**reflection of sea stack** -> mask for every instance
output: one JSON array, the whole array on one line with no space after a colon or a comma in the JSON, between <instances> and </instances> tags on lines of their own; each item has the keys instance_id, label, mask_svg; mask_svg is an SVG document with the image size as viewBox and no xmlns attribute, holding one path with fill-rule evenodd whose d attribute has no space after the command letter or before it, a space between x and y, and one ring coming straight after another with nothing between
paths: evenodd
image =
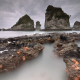
<instances>
[{"instance_id":1,"label":"reflection of sea stack","mask_svg":"<svg viewBox=\"0 0 80 80\"><path fill-rule=\"evenodd\" d=\"M36 24L36 30L40 30L41 29L41 25L39 21L37 21Z\"/></svg>"},{"instance_id":2,"label":"reflection of sea stack","mask_svg":"<svg viewBox=\"0 0 80 80\"><path fill-rule=\"evenodd\" d=\"M80 30L80 22L78 21L77 20L74 24L73 28L71 29L76 30Z\"/></svg>"},{"instance_id":3,"label":"reflection of sea stack","mask_svg":"<svg viewBox=\"0 0 80 80\"><path fill-rule=\"evenodd\" d=\"M45 29L70 29L70 25L69 20L70 16L65 13L64 12L61 8L54 7L50 5L49 5L46 10L45 17Z\"/></svg>"},{"instance_id":4,"label":"reflection of sea stack","mask_svg":"<svg viewBox=\"0 0 80 80\"><path fill-rule=\"evenodd\" d=\"M27 30L34 29L34 22L27 14L25 15L19 19L17 23L12 27L10 28L13 30Z\"/></svg>"}]
</instances>

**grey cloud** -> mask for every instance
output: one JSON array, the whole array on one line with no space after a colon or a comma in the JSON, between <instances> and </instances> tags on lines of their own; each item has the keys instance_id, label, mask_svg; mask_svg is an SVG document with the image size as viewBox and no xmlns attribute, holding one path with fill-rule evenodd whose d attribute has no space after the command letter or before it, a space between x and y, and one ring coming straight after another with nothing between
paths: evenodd
<instances>
[{"instance_id":1,"label":"grey cloud","mask_svg":"<svg viewBox=\"0 0 80 80\"><path fill-rule=\"evenodd\" d=\"M67 3L71 5L80 4L80 0L67 0L69 1L66 0L66 4Z\"/></svg>"},{"instance_id":2,"label":"grey cloud","mask_svg":"<svg viewBox=\"0 0 80 80\"><path fill-rule=\"evenodd\" d=\"M70 19L70 22L72 26L73 24L76 20L79 20L80 22L79 16L80 16L79 12L80 14L79 6L80 8L80 0L0 0L0 23L1 27L8 28L15 24L18 19L22 16L26 14L28 14L34 21L35 23L38 19L41 23L42 24L42 28L44 27L45 17L45 15L46 9L48 5L52 5L56 7L61 7L64 11L65 12L69 14L70 15L72 15Z\"/></svg>"}]
</instances>

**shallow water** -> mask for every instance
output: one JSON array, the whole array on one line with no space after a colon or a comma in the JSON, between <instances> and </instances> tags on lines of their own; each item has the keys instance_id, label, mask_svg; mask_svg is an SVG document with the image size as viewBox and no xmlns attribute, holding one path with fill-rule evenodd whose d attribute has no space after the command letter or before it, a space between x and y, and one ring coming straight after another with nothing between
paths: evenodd
<instances>
[{"instance_id":1,"label":"shallow water","mask_svg":"<svg viewBox=\"0 0 80 80\"><path fill-rule=\"evenodd\" d=\"M75 41L75 42L78 46L79 48L80 46L80 41Z\"/></svg>"},{"instance_id":2,"label":"shallow water","mask_svg":"<svg viewBox=\"0 0 80 80\"><path fill-rule=\"evenodd\" d=\"M36 33L40 34L45 33L45 34L50 33L54 33L52 32L57 33L70 33L75 32L80 33L80 31L0 31L0 38L6 38L19 36L28 35L32 35Z\"/></svg>"},{"instance_id":3,"label":"shallow water","mask_svg":"<svg viewBox=\"0 0 80 80\"><path fill-rule=\"evenodd\" d=\"M49 44L44 44L43 47L44 45L44 49L39 55L39 56L31 60L25 61L22 65L21 64L19 68L13 71L8 73L4 73L0 74L0 80L67 80L66 67L65 62L64 64L63 59L56 56L53 51L53 43Z\"/></svg>"}]
</instances>

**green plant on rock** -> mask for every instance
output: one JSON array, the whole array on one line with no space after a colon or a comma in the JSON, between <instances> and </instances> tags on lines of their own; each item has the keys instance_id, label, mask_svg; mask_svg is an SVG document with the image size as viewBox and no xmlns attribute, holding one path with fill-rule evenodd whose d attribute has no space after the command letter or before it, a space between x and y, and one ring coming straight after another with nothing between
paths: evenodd
<instances>
[{"instance_id":1,"label":"green plant on rock","mask_svg":"<svg viewBox=\"0 0 80 80\"><path fill-rule=\"evenodd\" d=\"M18 20L18 22L13 26L16 26L22 24L26 24L30 22L30 23L34 24L33 20L26 14L27 15L25 15ZM24 27L25 27L25 26L24 25Z\"/></svg>"},{"instance_id":2,"label":"green plant on rock","mask_svg":"<svg viewBox=\"0 0 80 80\"><path fill-rule=\"evenodd\" d=\"M70 16L63 12L63 10L61 8L56 8L56 7L54 7L51 5L48 6L48 8L46 9L47 12L49 12L49 15L50 15L49 18L47 19L47 21L50 21L52 19L53 15L55 16L55 18L61 19L60 18L67 19L68 18L69 20ZM60 13L58 14L58 13ZM54 14L55 14L55 15Z\"/></svg>"}]
</instances>

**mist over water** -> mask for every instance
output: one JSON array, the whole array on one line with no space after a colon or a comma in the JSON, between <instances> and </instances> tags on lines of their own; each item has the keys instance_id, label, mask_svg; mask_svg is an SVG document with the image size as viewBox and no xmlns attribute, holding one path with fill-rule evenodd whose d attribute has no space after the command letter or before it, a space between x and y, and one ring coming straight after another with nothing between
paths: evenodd
<instances>
[{"instance_id":1,"label":"mist over water","mask_svg":"<svg viewBox=\"0 0 80 80\"><path fill-rule=\"evenodd\" d=\"M15 70L8 73L4 73L0 74L0 80L67 80L66 67L65 62L64 64L63 59L55 55L53 51L53 43L49 44L45 44L43 45L44 47L43 51L39 54L39 56L31 60L25 61L22 65L21 64L19 68Z\"/></svg>"},{"instance_id":2,"label":"mist over water","mask_svg":"<svg viewBox=\"0 0 80 80\"><path fill-rule=\"evenodd\" d=\"M26 35L30 35L37 34L35 33L41 34L46 33L44 34L50 33L54 33L52 32L57 33L70 33L75 32L80 33L80 31L0 31L0 38L5 38L14 37Z\"/></svg>"}]
</instances>

